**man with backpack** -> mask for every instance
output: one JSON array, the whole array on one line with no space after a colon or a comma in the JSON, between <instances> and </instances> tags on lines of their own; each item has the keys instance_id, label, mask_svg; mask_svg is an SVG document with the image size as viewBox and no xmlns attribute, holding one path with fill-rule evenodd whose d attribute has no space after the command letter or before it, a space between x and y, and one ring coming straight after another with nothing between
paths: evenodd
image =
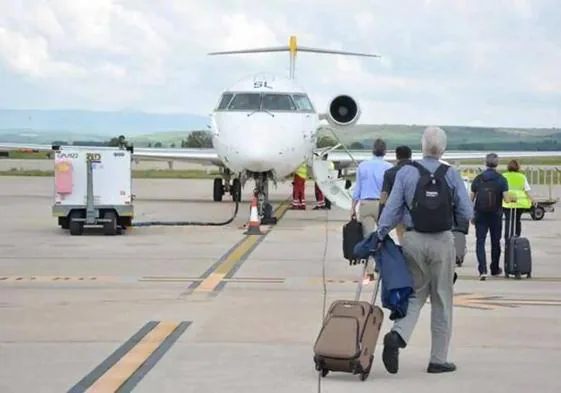
<instances>
[{"instance_id":1,"label":"man with backpack","mask_svg":"<svg viewBox=\"0 0 561 393\"><path fill-rule=\"evenodd\" d=\"M380 200L380 215L388 196L391 192L395 179L396 174L403 165L411 162L412 151L408 146L404 145L402 146L398 146L395 151L396 163L392 168L386 170L384 174L381 197ZM404 229L403 224L398 224L395 229L400 246L402 244Z\"/></svg>"},{"instance_id":2,"label":"man with backpack","mask_svg":"<svg viewBox=\"0 0 561 393\"><path fill-rule=\"evenodd\" d=\"M453 289L456 256L454 240L451 230L454 224L454 217L469 221L472 217L473 208L461 176L455 169L444 163L440 159L446 148L447 138L445 132L437 127L428 127L424 132L421 139L423 159L406 164L397 172L393 186L378 222L377 240L384 239L397 224L401 223L405 225L402 248L406 263L414 284L414 294L410 297L406 316L395 321L392 330L385 335L382 359L388 372L393 374L398 372L399 348L405 348L409 341L423 307L430 295L431 311L431 352L427 372L432 373L452 372L456 370L455 364L448 361L448 352L452 329Z\"/></svg>"},{"instance_id":3,"label":"man with backpack","mask_svg":"<svg viewBox=\"0 0 561 393\"><path fill-rule=\"evenodd\" d=\"M506 180L496 169L498 165L499 161L497 154L493 153L488 153L485 160L486 169L474 179L471 185L471 200L474 201L474 217L473 222L476 229L476 253L478 261L479 280L485 280L487 276L487 268L485 246L487 232L490 232L491 248L491 260L490 269L492 277L502 274L502 270L499 266L500 254L501 254L500 241L502 230L502 217L503 211L502 206L503 200L509 203L508 188L508 184Z\"/></svg>"}]
</instances>

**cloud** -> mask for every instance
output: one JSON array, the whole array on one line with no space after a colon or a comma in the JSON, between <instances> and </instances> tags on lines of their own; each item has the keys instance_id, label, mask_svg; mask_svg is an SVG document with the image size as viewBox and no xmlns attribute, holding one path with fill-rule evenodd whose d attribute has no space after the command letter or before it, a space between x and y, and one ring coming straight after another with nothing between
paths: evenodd
<instances>
[{"instance_id":1,"label":"cloud","mask_svg":"<svg viewBox=\"0 0 561 393\"><path fill-rule=\"evenodd\" d=\"M323 109L334 95L345 92L359 99L363 110L362 123L414 123L561 126L561 26L558 21L561 15L556 0L498 0L494 2L458 0L404 0L398 3L379 0L357 0L346 2L310 0L306 1L207 0L203 2L132 0L98 0L91 2L68 0L30 0L26 2L0 2L0 77L9 79L0 93L0 107L121 109L128 108L150 111L176 111L207 115L217 102L220 92L245 75L256 72L270 71L286 75L288 71L288 53L274 53L217 57L205 56L210 51L286 45L290 34L297 34L300 45L382 54L382 59L319 55L304 53L298 55L296 69L298 82L306 87L318 108Z\"/></svg>"}]
</instances>

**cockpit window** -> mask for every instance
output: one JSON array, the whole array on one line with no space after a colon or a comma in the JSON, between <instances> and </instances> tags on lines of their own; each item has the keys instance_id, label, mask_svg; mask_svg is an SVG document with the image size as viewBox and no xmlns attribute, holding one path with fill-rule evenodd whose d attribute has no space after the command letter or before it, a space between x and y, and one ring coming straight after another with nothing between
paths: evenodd
<instances>
[{"instance_id":1,"label":"cockpit window","mask_svg":"<svg viewBox=\"0 0 561 393\"><path fill-rule=\"evenodd\" d=\"M270 111L296 111L297 108L290 95L286 94L263 94L262 109Z\"/></svg>"},{"instance_id":2,"label":"cockpit window","mask_svg":"<svg viewBox=\"0 0 561 393\"><path fill-rule=\"evenodd\" d=\"M233 96L233 93L229 93L227 92L223 94L219 104L217 108L219 110L225 110L227 107Z\"/></svg>"},{"instance_id":3,"label":"cockpit window","mask_svg":"<svg viewBox=\"0 0 561 393\"><path fill-rule=\"evenodd\" d=\"M294 94L293 97L295 103L297 107L298 111L313 112L314 110L313 106L307 95L303 94Z\"/></svg>"},{"instance_id":4,"label":"cockpit window","mask_svg":"<svg viewBox=\"0 0 561 393\"><path fill-rule=\"evenodd\" d=\"M261 102L261 95L258 93L237 93L230 103L227 110L252 110L256 111L260 110Z\"/></svg>"}]
</instances>

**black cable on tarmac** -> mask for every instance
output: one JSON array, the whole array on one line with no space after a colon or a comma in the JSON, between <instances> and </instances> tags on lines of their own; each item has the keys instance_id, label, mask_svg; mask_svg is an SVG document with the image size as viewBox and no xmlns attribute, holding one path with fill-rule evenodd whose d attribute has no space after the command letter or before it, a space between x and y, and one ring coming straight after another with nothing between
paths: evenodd
<instances>
[{"instance_id":1,"label":"black cable on tarmac","mask_svg":"<svg viewBox=\"0 0 561 393\"><path fill-rule=\"evenodd\" d=\"M239 201L235 201L235 206L234 211L231 217L227 220L222 222L186 221L153 221L133 222L131 226L134 227L162 226L224 226L229 224L234 221L236 217L239 210Z\"/></svg>"}]
</instances>

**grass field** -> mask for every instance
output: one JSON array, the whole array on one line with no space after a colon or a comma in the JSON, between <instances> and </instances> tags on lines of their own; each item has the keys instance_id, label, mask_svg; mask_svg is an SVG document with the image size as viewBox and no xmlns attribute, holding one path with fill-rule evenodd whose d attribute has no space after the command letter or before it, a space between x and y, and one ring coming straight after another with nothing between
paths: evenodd
<instances>
[{"instance_id":1,"label":"grass field","mask_svg":"<svg viewBox=\"0 0 561 393\"><path fill-rule=\"evenodd\" d=\"M561 166L561 157L540 157L536 158L524 158L518 160L521 165L542 165ZM7 158L14 159L49 159L46 152L29 153L19 152L10 152ZM461 164L474 165L483 164L483 159L469 159L465 160L461 160ZM505 165L507 160L502 160ZM499 153L498 153L500 158L500 151Z\"/></svg>"}]
</instances>

